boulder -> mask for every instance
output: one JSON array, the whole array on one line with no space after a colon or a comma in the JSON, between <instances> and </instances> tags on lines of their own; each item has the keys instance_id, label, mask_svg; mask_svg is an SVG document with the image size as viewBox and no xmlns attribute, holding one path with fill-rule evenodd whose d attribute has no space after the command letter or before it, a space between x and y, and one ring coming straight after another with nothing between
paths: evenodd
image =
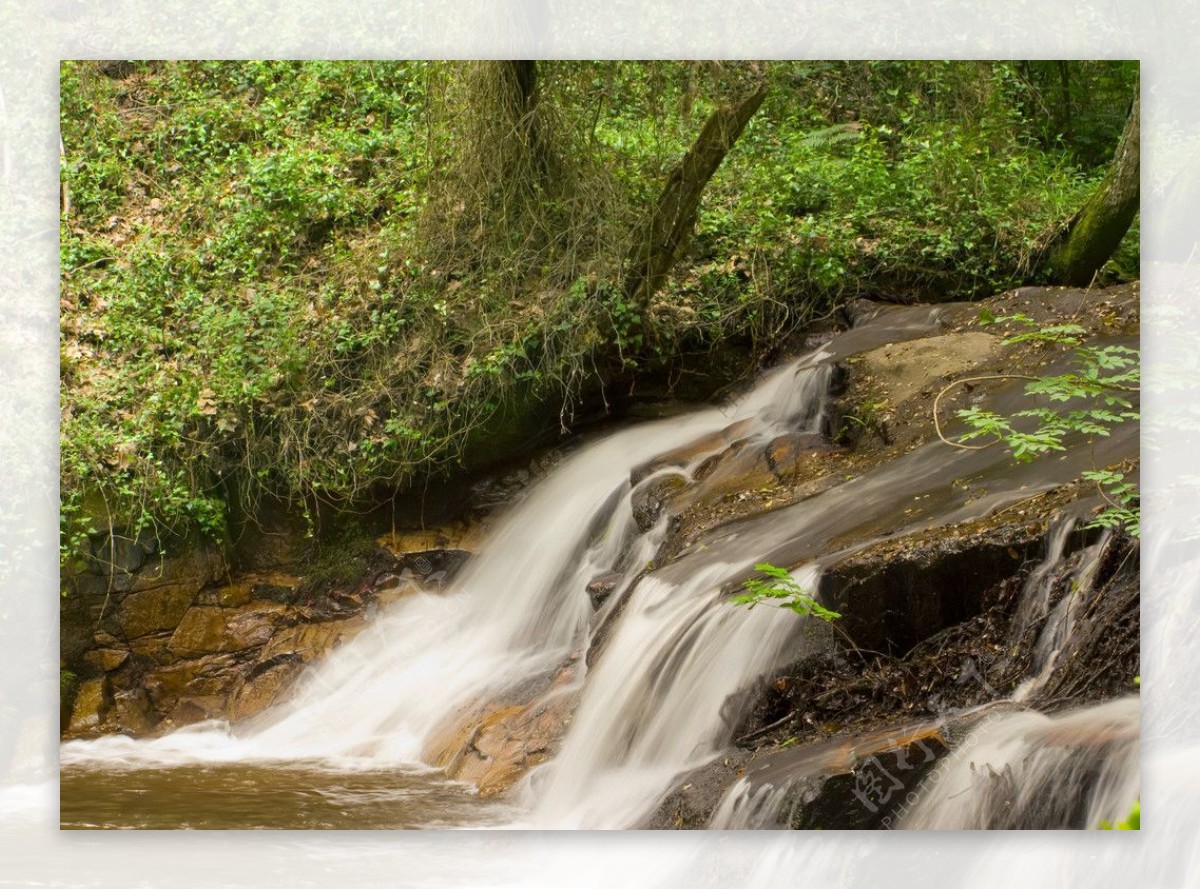
<instances>
[{"instance_id":1,"label":"boulder","mask_svg":"<svg viewBox=\"0 0 1200 890\"><path fill-rule=\"evenodd\" d=\"M116 670L126 663L130 654L128 650L107 648L90 650L83 657L84 663L93 668L101 671L108 672Z\"/></svg>"},{"instance_id":2,"label":"boulder","mask_svg":"<svg viewBox=\"0 0 1200 890\"><path fill-rule=\"evenodd\" d=\"M79 685L72 708L68 729L70 735L89 735L97 733L101 730L108 710L112 703L111 691L106 677L86 679Z\"/></svg>"},{"instance_id":3,"label":"boulder","mask_svg":"<svg viewBox=\"0 0 1200 890\"><path fill-rule=\"evenodd\" d=\"M688 486L688 479L682 473L671 473L652 477L644 481L633 491L631 504L634 518L640 530L645 532L652 528L673 498Z\"/></svg>"},{"instance_id":4,"label":"boulder","mask_svg":"<svg viewBox=\"0 0 1200 890\"><path fill-rule=\"evenodd\" d=\"M170 649L181 654L218 653L236 652L264 645L271 639L278 622L287 607L280 604L255 602L248 605L232 609L198 606L188 610L170 640Z\"/></svg>"},{"instance_id":5,"label":"boulder","mask_svg":"<svg viewBox=\"0 0 1200 890\"><path fill-rule=\"evenodd\" d=\"M424 753L424 758L442 768L449 777L475 785L481 796L489 797L507 790L532 767L545 761L555 753L578 698L578 689L574 683L577 661L573 659L539 682L509 690L493 699L470 703L433 735Z\"/></svg>"},{"instance_id":6,"label":"boulder","mask_svg":"<svg viewBox=\"0 0 1200 890\"><path fill-rule=\"evenodd\" d=\"M173 631L191 606L195 592L190 585L171 585L157 589L150 589L131 593L124 597L118 610L118 621L122 632L127 640L133 640L151 633L163 631Z\"/></svg>"},{"instance_id":7,"label":"boulder","mask_svg":"<svg viewBox=\"0 0 1200 890\"><path fill-rule=\"evenodd\" d=\"M236 684L225 709L225 715L232 724L259 714L272 706L283 692L290 687L303 671L305 660L297 655L284 655L262 664Z\"/></svg>"},{"instance_id":8,"label":"boulder","mask_svg":"<svg viewBox=\"0 0 1200 890\"><path fill-rule=\"evenodd\" d=\"M598 609L611 595L625 577L620 572L608 572L593 578L586 586L593 608Z\"/></svg>"}]
</instances>

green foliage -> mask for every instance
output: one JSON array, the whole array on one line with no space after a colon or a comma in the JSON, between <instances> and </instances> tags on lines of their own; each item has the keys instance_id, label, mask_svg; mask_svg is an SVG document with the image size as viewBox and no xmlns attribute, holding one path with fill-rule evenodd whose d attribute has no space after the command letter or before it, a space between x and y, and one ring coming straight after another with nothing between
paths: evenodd
<instances>
[{"instance_id":1,"label":"green foliage","mask_svg":"<svg viewBox=\"0 0 1200 890\"><path fill-rule=\"evenodd\" d=\"M1026 462L1049 452L1066 450L1066 441L1069 436L1108 437L1117 425L1141 418L1128 396L1138 391L1140 380L1139 350L1118 345L1095 346L1084 342L1087 330L1078 324L1041 325L1023 313L997 317L986 309L980 312L980 324L1016 323L1028 329L1004 339L1006 344L1033 343L1072 347L1074 366L1067 373L1031 378L1025 386L1026 395L1049 403L1004 416L975 406L957 411L957 416L972 430L961 437L963 443L983 438L1003 443L1017 461ZM1088 527L1122 528L1135 537L1140 535L1140 511L1136 486L1125 481L1124 474L1108 469L1085 472L1082 477L1096 483L1109 505Z\"/></svg>"},{"instance_id":2,"label":"green foliage","mask_svg":"<svg viewBox=\"0 0 1200 890\"><path fill-rule=\"evenodd\" d=\"M1104 819L1098 827L1102 830L1140 830L1140 800L1136 800L1132 805L1129 813L1125 819L1119 820L1114 824Z\"/></svg>"},{"instance_id":3,"label":"green foliage","mask_svg":"<svg viewBox=\"0 0 1200 890\"><path fill-rule=\"evenodd\" d=\"M798 614L811 616L827 622L841 618L841 614L828 609L818 603L812 594L798 583L787 569L765 563L755 565L756 570L766 577L748 579L742 584L746 593L733 596L731 603L752 608L759 603L772 602L782 608L788 609Z\"/></svg>"},{"instance_id":4,"label":"green foliage","mask_svg":"<svg viewBox=\"0 0 1200 890\"><path fill-rule=\"evenodd\" d=\"M92 62L64 62L60 76L65 211L60 221L62 368L61 479L63 556L79 553L87 537L114 527L222 537L232 516L267 495L309 514L318 502L337 506L454 466L471 442L486 441L490 424L530 403L570 405L585 386L735 337L765 351L844 296L943 289L966 295L1016 280L1045 232L1075 210L1097 174L1056 144L1037 144L1014 63L772 63L763 69L774 90L706 191L696 235L648 312L619 297L629 234L715 106L742 92L754 72L746 65L697 62L541 62L537 118L549 149L533 164L488 91L488 67L467 63L291 61L138 62L129 78L110 80ZM1136 273L1136 236L1120 267Z\"/></svg>"}]
</instances>

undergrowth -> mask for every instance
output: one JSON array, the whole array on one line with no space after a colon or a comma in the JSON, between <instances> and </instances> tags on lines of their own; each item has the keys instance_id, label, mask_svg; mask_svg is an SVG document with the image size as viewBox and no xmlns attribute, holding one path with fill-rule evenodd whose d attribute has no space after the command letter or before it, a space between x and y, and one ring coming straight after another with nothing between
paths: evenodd
<instances>
[{"instance_id":1,"label":"undergrowth","mask_svg":"<svg viewBox=\"0 0 1200 890\"><path fill-rule=\"evenodd\" d=\"M62 383L61 478L64 555L81 553L88 535L103 532L225 535L231 503L248 516L266 494L311 517L322 502L340 508L460 465L465 453L488 454L509 425L569 424L583 391L661 367L677 354L736 337L760 353L852 294L901 296L939 288L961 297L1000 289L1025 275L1039 244L1081 201L1099 175L1063 150L1037 143L1015 67L964 63L776 64L763 69L727 63L539 63L536 112L514 118L504 110L497 63L208 61L139 63L115 80L90 61L62 64ZM664 289L646 310L622 299L620 285L629 235L708 116L754 76L769 76L773 92L708 187L696 232Z\"/></svg>"}]
</instances>

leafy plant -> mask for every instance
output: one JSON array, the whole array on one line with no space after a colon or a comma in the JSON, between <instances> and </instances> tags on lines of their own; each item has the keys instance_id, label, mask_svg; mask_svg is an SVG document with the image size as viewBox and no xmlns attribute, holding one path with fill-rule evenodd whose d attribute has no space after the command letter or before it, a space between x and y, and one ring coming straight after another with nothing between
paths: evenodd
<instances>
[{"instance_id":1,"label":"leafy plant","mask_svg":"<svg viewBox=\"0 0 1200 890\"><path fill-rule=\"evenodd\" d=\"M1099 825L1099 829L1104 830L1140 830L1140 800L1135 800L1131 807L1129 814L1123 820L1119 820L1114 824L1104 819Z\"/></svg>"},{"instance_id":2,"label":"leafy plant","mask_svg":"<svg viewBox=\"0 0 1200 890\"><path fill-rule=\"evenodd\" d=\"M812 593L800 585L787 569L767 563L759 563L754 568L766 578L750 578L741 585L746 592L732 597L732 603L752 608L762 602L770 602L801 615L808 615L830 623L842 617L840 613L828 609L817 602Z\"/></svg>"},{"instance_id":3,"label":"leafy plant","mask_svg":"<svg viewBox=\"0 0 1200 890\"><path fill-rule=\"evenodd\" d=\"M1083 341L1088 331L1078 324L1040 325L1024 313L998 317L984 308L980 314L980 324L1016 323L1029 329L1004 339L1004 344L1037 343L1072 347L1075 363L1067 373L1037 377L1001 375L1026 378L1025 394L1044 398L1063 407L1041 406L1021 410L1005 416L975 406L957 411L957 416L972 430L961 437L958 447L985 447L960 444L987 437L1006 446L1018 462L1027 462L1050 451L1066 451L1066 438L1071 435L1108 437L1117 425L1140 418L1130 398L1140 384L1139 350L1118 345L1092 346ZM1108 468L1083 473L1083 478L1095 482L1109 506L1090 523L1089 527L1124 528L1130 535L1140 536L1140 513L1137 488L1123 474Z\"/></svg>"}]
</instances>

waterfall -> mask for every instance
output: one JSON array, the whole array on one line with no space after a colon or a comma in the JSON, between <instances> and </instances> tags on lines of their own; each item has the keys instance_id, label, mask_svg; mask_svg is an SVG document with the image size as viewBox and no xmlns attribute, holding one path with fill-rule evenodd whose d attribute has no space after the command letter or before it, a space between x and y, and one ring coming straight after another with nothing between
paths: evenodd
<instances>
[{"instance_id":1,"label":"waterfall","mask_svg":"<svg viewBox=\"0 0 1200 890\"><path fill-rule=\"evenodd\" d=\"M797 639L797 617L779 609L734 610L715 590L729 566L717 563L678 587L651 577L637 587L616 636L589 682L560 756L534 776L534 824L542 827L577 828L625 827L636 823L680 771L706 763L730 741L738 714L724 711L732 696L777 663L789 642ZM805 589L815 589L816 569L808 567L792 575Z\"/></svg>"},{"instance_id":2,"label":"waterfall","mask_svg":"<svg viewBox=\"0 0 1200 890\"><path fill-rule=\"evenodd\" d=\"M951 452L932 442L802 501L719 528L659 571L644 573L668 534L669 515L638 514L637 498L674 476L696 483L717 455L758 456L780 434L819 433L825 425L833 360L864 348L929 332L938 310L897 310L835 339L825 347L765 375L754 387L726 405L621 429L593 440L562 462L498 519L487 541L445 592L416 590L381 611L361 633L308 670L288 701L235 728L212 721L146 741L117 736L65 743L60 750L64 768L135 769L249 762L284 768L291 764L400 777L455 775L441 754L474 748L483 719L562 695L563 732L556 756L535 765L513 789L501 821L516 827L634 827L650 814L680 775L711 762L728 748L754 685L782 664L830 643L825 624L767 606L751 609L731 606L729 589L763 560L789 566L798 585L815 591L823 569L855 549L922 529L968 521L1074 478L1094 457L1072 453L1038 467L1013 466L999 450ZM1063 815L1036 796L1055 791L1057 805L1089 781L1095 792L1072 818L1120 818L1136 790L1136 699L1056 718L1025 711L989 717L926 778L920 807L909 814L903 827L1051 822ZM1034 668L1015 698L1028 701L1051 673L1104 551L1104 541L1070 556L1073 587L1055 601L1072 523L1062 523L1051 536L1049 554L1026 582L1013 633L1037 638ZM775 827L786 807L796 807L794 774L783 770L756 784L744 778L731 787L712 818L712 827ZM597 611L586 588L600 575L621 579ZM954 480L986 472L989 491L980 498L954 486ZM1132 439L1121 430L1098 447L1120 454ZM1005 812L1013 781L1025 795Z\"/></svg>"},{"instance_id":3,"label":"waterfall","mask_svg":"<svg viewBox=\"0 0 1200 890\"><path fill-rule=\"evenodd\" d=\"M598 574L616 572L635 579L662 541L666 516L643 534L634 521L631 505L632 470L674 450L700 442L675 469L685 474L730 444L719 433L733 427L739 439L762 444L780 433L819 430L832 368L809 358L770 372L739 400L678 418L634 426L608 435L566 459L503 517L484 547L446 593L420 592L400 599L359 635L310 671L289 702L236 730L210 722L147 741L114 736L62 745L62 764L176 765L194 762L317 761L339 769L422 768L422 751L446 719L464 706L552 674L563 666L579 662L595 623L586 584ZM633 590L614 593L606 613L625 595L629 600L594 679L578 666L571 684L585 687L577 716L565 737L562 757L527 783L537 821L555 814L580 824L626 824L665 790L672 777L725 745L732 729L722 704L773 663L797 629L796 616L765 608L732 608L716 583L733 568L750 568L756 556L749 552L740 567L718 561L680 585L645 577ZM606 797L596 790L605 785L622 790Z\"/></svg>"},{"instance_id":4,"label":"waterfall","mask_svg":"<svg viewBox=\"0 0 1200 890\"><path fill-rule=\"evenodd\" d=\"M1102 821L1115 822L1125 817L1139 792L1139 698L1132 696L1050 717L1034 711L1021 711L994 715L984 719L917 790L918 801L898 827L909 829L1097 828Z\"/></svg>"}]
</instances>

